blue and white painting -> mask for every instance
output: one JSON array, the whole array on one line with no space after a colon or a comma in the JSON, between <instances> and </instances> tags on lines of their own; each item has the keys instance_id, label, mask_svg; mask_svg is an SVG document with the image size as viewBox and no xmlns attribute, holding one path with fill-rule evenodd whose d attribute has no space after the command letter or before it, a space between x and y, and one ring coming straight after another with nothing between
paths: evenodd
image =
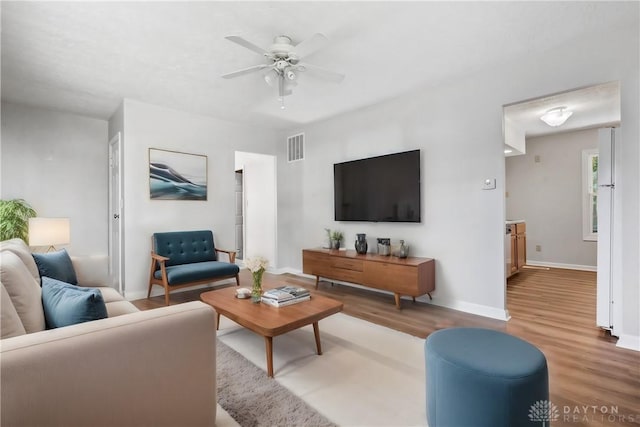
<instances>
[{"instance_id":1,"label":"blue and white painting","mask_svg":"<svg viewBox=\"0 0 640 427\"><path fill-rule=\"evenodd\" d=\"M199 155L149 148L150 199L159 200L207 200L207 156Z\"/></svg>"}]
</instances>

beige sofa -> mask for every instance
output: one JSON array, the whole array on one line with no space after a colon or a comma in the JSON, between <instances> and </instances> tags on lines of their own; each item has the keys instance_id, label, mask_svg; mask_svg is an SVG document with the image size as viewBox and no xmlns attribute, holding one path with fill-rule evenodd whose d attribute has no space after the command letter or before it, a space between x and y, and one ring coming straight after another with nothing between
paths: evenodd
<instances>
[{"instance_id":1,"label":"beige sofa","mask_svg":"<svg viewBox=\"0 0 640 427\"><path fill-rule=\"evenodd\" d=\"M80 285L99 288L106 303L108 318L45 331L38 270L27 246L19 239L0 242L0 263L2 339L0 343L0 425L8 426L214 426L216 413L215 341L216 315L212 308L199 301L140 312L112 288L95 286L101 279L106 283L106 260L71 258Z\"/></svg>"}]
</instances>

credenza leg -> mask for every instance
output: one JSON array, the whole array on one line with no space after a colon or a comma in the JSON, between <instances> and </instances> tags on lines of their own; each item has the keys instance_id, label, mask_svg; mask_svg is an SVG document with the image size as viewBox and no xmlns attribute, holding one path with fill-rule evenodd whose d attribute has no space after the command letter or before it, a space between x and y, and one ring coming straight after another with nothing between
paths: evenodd
<instances>
[{"instance_id":1,"label":"credenza leg","mask_svg":"<svg viewBox=\"0 0 640 427\"><path fill-rule=\"evenodd\" d=\"M416 297L414 296L413 295L412 299L415 304L416 301Z\"/></svg>"},{"instance_id":2,"label":"credenza leg","mask_svg":"<svg viewBox=\"0 0 640 427\"><path fill-rule=\"evenodd\" d=\"M400 294L396 293L394 293L395 301L396 308L399 309L401 308L401 305Z\"/></svg>"},{"instance_id":3,"label":"credenza leg","mask_svg":"<svg viewBox=\"0 0 640 427\"><path fill-rule=\"evenodd\" d=\"M432 297L430 293L427 293L427 295L428 295L430 300L432 300Z\"/></svg>"},{"instance_id":4,"label":"credenza leg","mask_svg":"<svg viewBox=\"0 0 640 427\"><path fill-rule=\"evenodd\" d=\"M315 290L316 289L317 291L319 284L319 276L316 276Z\"/></svg>"}]
</instances>

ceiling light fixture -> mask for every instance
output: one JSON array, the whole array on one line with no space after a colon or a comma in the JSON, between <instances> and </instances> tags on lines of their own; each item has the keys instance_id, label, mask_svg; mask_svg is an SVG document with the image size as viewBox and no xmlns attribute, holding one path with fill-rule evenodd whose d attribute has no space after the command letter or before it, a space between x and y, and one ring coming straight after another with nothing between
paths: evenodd
<instances>
[{"instance_id":1,"label":"ceiling light fixture","mask_svg":"<svg viewBox=\"0 0 640 427\"><path fill-rule=\"evenodd\" d=\"M274 85L278 80L279 76L278 72L274 69L269 69L263 76L263 77L265 81L269 86L273 87Z\"/></svg>"},{"instance_id":2,"label":"ceiling light fixture","mask_svg":"<svg viewBox=\"0 0 640 427\"><path fill-rule=\"evenodd\" d=\"M554 127L560 126L566 122L567 120L574 112L567 110L567 107L558 107L547 111L547 112L539 118L548 125Z\"/></svg>"}]
</instances>

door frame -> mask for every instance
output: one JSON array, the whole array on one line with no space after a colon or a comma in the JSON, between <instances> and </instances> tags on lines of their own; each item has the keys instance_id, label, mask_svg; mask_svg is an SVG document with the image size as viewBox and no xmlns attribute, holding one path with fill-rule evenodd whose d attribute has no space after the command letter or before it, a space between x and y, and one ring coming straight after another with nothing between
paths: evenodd
<instances>
[{"instance_id":1,"label":"door frame","mask_svg":"<svg viewBox=\"0 0 640 427\"><path fill-rule=\"evenodd\" d=\"M109 271L110 285L115 286L120 293L124 296L124 266L123 223L124 219L123 192L123 157L121 133L119 131L109 142L109 172L108 227L108 237ZM118 157L117 161L118 167L118 181L117 185L119 194L119 201L118 206L113 206L113 194L115 190L113 182L113 154L117 147ZM113 235L113 215L118 215L118 235L119 237L118 242L114 242ZM116 244L117 246L118 259L114 259L113 254ZM114 277L115 263L119 264L117 277Z\"/></svg>"}]
</instances>

